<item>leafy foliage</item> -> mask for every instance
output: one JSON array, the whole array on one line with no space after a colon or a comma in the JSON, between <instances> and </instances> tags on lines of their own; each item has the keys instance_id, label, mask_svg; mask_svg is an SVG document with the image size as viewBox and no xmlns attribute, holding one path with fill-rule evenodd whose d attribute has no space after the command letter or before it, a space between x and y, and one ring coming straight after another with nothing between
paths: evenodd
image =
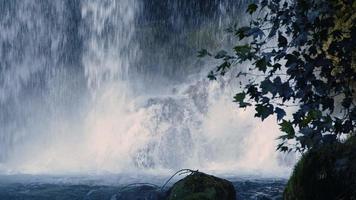
<instances>
[{"instance_id":1,"label":"leafy foliage","mask_svg":"<svg viewBox=\"0 0 356 200\"><path fill-rule=\"evenodd\" d=\"M223 61L220 65L208 75L209 79L216 80L217 76L225 75L231 68L245 62L252 63L250 68L246 71L241 71L237 74L238 78L245 78L249 82L243 84L243 91L235 95L234 100L242 108L254 106L256 111L255 116L263 120L272 115L276 115L283 135L279 138L281 142L278 146L278 150L285 151L295 150L300 151L321 146L326 143L337 142L338 135L355 133L356 119L356 52L356 25L356 1L348 0L298 0L294 1L282 0L263 0L256 4L249 5L246 11L252 17L249 26L231 27L227 31L241 41L230 51L221 50L215 55L205 50L201 51L200 56L212 56ZM287 116L285 109L290 106L293 112ZM290 140L296 141L291 144Z\"/></svg>"}]
</instances>

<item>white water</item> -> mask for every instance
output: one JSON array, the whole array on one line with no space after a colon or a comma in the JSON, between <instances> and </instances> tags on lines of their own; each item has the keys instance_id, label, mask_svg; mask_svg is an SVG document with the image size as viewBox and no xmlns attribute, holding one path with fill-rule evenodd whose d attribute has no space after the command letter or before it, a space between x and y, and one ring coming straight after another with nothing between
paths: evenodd
<instances>
[{"instance_id":1,"label":"white water","mask_svg":"<svg viewBox=\"0 0 356 200\"><path fill-rule=\"evenodd\" d=\"M68 8L72 8L74 3L60 1L38 4L28 1L14 1L12 5L19 11L1 15L1 52L9 52L1 62L0 89L0 125L0 172L7 174L25 173L36 174L87 174L148 172L159 173L185 168L189 168L218 173L240 175L285 176L289 174L292 159L275 151L279 132L275 119L269 119L263 122L253 118L253 110L240 110L232 101L232 96L236 92L235 81L228 77L216 82L206 80L207 71L217 64L212 61L202 62L203 70L186 76L183 82L172 81L169 85L164 77L152 82L161 83L157 88L138 76L130 75L131 70L147 49L140 48L140 41L133 37L138 30L136 20L144 7L141 0L112 0L98 1L92 0L78 3L76 8L78 16L68 17ZM72 20L80 17L77 32L73 33ZM48 21L48 15L44 14L41 9L49 10L50 16L55 15L55 19ZM76 34L81 41L73 41L72 34ZM13 11L13 8L3 6L3 10ZM26 37L22 43L17 43L20 37ZM4 44L10 44L9 49L5 49ZM220 15L219 24L224 19ZM76 54L81 47L80 54ZM73 48L72 53L68 47Z\"/></svg>"}]
</instances>

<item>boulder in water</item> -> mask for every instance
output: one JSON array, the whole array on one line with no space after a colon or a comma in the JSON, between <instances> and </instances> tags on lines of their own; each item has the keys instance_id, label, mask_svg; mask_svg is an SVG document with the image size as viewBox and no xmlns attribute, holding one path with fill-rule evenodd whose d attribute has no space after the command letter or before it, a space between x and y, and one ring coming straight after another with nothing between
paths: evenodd
<instances>
[{"instance_id":1,"label":"boulder in water","mask_svg":"<svg viewBox=\"0 0 356 200\"><path fill-rule=\"evenodd\" d=\"M199 172L193 172L193 173L184 178L173 185L169 192L168 200L236 200L236 193L233 184L227 180L223 179L203 173Z\"/></svg>"}]
</instances>

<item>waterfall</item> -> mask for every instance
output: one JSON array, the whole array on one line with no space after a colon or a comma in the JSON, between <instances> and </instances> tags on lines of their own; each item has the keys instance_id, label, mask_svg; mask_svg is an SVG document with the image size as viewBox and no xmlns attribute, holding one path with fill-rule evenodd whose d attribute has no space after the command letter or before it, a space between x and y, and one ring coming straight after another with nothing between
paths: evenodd
<instances>
[{"instance_id":1,"label":"waterfall","mask_svg":"<svg viewBox=\"0 0 356 200\"><path fill-rule=\"evenodd\" d=\"M231 100L239 82L230 73L216 82L206 80L206 73L217 64L215 60L197 59L196 52L201 48L229 48L236 41L222 31L237 19L239 23L245 23L245 7L248 1L216 0L207 2L199 0L170 1L146 0L81 0L39 1L21 0L8 1L2 0L0 7L0 173L33 173L37 174L76 173L124 173L152 171L158 172L183 168L191 168L224 173L240 174L287 175L294 157L275 152L279 131L274 118L262 122L253 118L253 110L240 110Z\"/></svg>"}]
</instances>

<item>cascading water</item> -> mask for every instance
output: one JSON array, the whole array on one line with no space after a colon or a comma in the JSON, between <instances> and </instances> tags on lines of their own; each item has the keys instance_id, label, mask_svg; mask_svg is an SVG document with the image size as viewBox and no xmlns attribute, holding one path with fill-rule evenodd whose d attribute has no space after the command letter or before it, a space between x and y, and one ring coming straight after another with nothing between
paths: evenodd
<instances>
[{"instance_id":1,"label":"cascading water","mask_svg":"<svg viewBox=\"0 0 356 200\"><path fill-rule=\"evenodd\" d=\"M223 34L222 30L230 23L237 19L243 24L244 8L245 3L227 0L206 2L201 0L191 1L100 0L81 1L77 0L45 1L12 1L0 0L0 7L0 142L0 173L34 173L38 174L75 173L128 173L139 170L150 171L174 170L187 167L210 171L214 170L223 173L244 174L285 175L289 168L284 156L275 152L276 141L279 131L273 119L262 122L254 119L251 110L241 111L231 101L237 80L227 76L218 82L211 82L205 79L208 70L216 65L215 61L200 60L195 56L198 49L204 47L227 47L232 39Z\"/></svg>"}]
</instances>

